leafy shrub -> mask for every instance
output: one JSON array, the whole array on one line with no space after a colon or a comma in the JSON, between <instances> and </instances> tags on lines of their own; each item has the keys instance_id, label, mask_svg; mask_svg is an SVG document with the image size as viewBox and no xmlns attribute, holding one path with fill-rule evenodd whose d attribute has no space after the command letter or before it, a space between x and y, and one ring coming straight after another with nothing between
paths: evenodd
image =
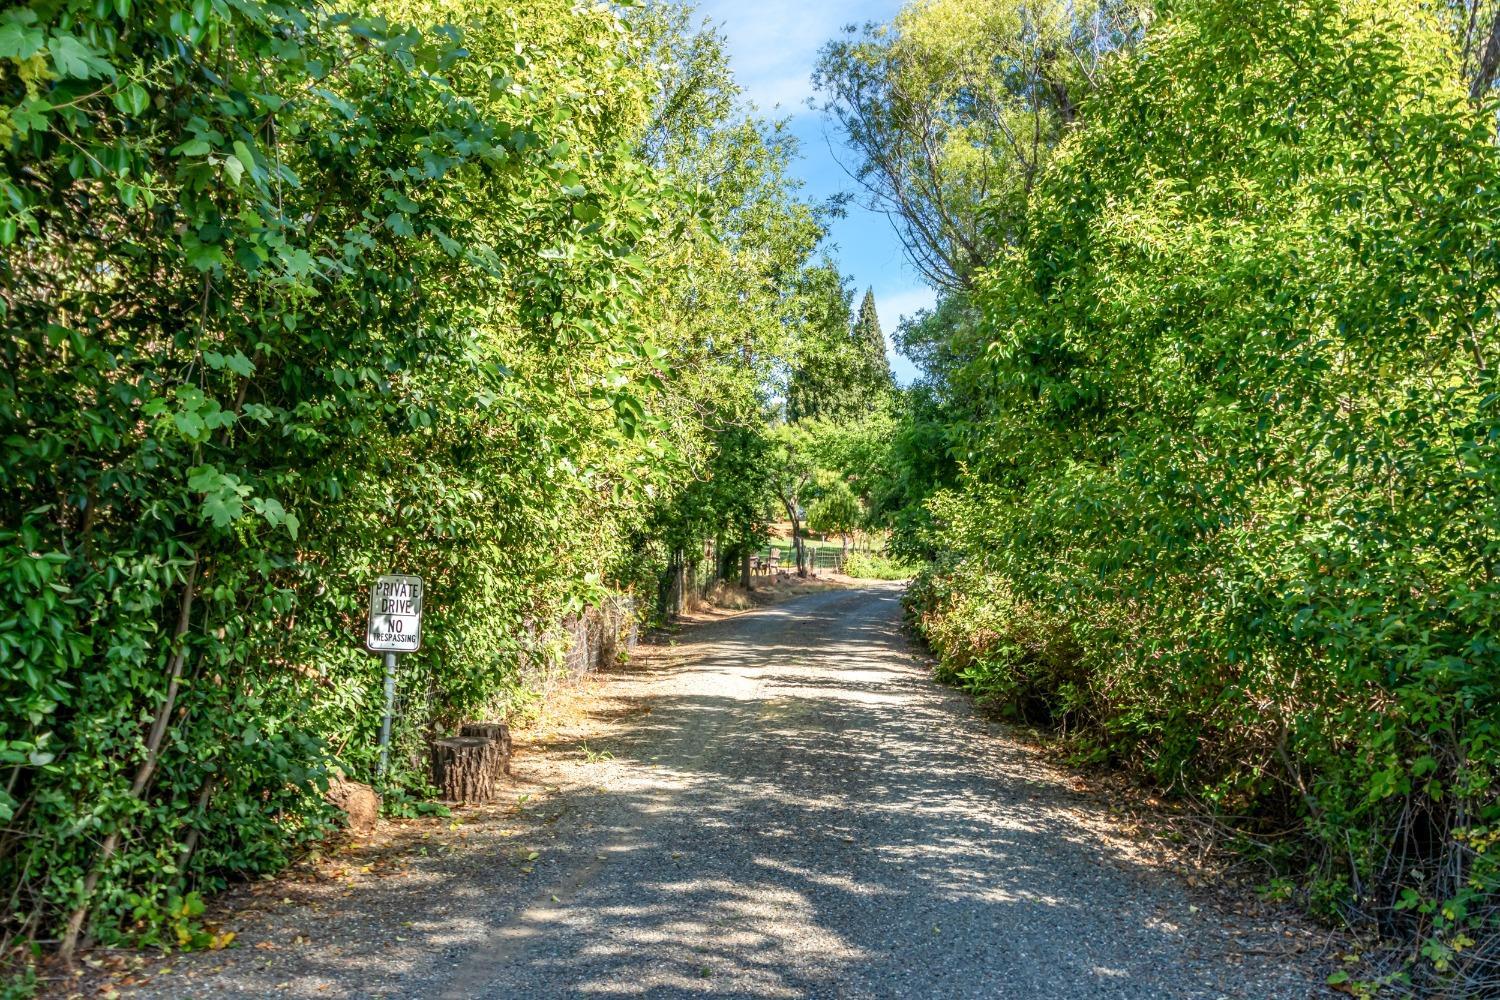
<instances>
[{"instance_id":1,"label":"leafy shrub","mask_svg":"<svg viewBox=\"0 0 1500 1000\"><path fill-rule=\"evenodd\" d=\"M882 580L906 580L911 578L917 573L916 566L883 553L856 551L849 552L843 572L849 576L861 579Z\"/></svg>"},{"instance_id":2,"label":"leafy shrub","mask_svg":"<svg viewBox=\"0 0 1500 1000\"><path fill-rule=\"evenodd\" d=\"M1042 614L1035 604L1018 599L1002 577L975 572L962 565L946 573L930 569L919 574L903 600L916 614L915 625L939 658L938 677L971 690L981 704L989 705L1003 715L1036 724L1054 724L1067 728L1070 713L1075 711L1076 684L1085 680L1076 647L1066 623Z\"/></svg>"},{"instance_id":3,"label":"leafy shrub","mask_svg":"<svg viewBox=\"0 0 1500 1000\"><path fill-rule=\"evenodd\" d=\"M953 677L1026 716L1080 725L1098 751L1271 831L1295 819L1307 900L1395 935L1420 937L1427 968L1479 993L1500 984L1500 874L1489 846L1500 827L1500 583L1500 401L1492 355L1500 290L1500 166L1492 115L1472 109L1456 81L1441 31L1422 4L1203 0L1179 4L1151 31L1142 55L1118 62L1032 195L1023 240L979 281L989 349L963 376L996 417L971 433L966 482L928 505L948 558L912 589L915 615Z\"/></svg>"},{"instance_id":4,"label":"leafy shrub","mask_svg":"<svg viewBox=\"0 0 1500 1000\"><path fill-rule=\"evenodd\" d=\"M15 601L0 624L0 890L0 956L19 940L189 942L198 898L232 879L274 870L331 829L322 795L331 766L370 779L381 712L381 663L360 650L368 583L393 568L426 578L424 649L401 660L391 786L420 790L424 744L459 720L529 701L565 650L559 621L614 590L640 591L706 537L753 538L727 430L755 439L763 379L788 318L770 275L806 267L823 230L780 175L789 151L764 126L734 118L732 81L694 78L719 66L666 15L547 0L520 9L434 0L359 8L286 2L41 1L0 9L0 386L0 573ZM718 351L726 329L745 350Z\"/></svg>"}]
</instances>

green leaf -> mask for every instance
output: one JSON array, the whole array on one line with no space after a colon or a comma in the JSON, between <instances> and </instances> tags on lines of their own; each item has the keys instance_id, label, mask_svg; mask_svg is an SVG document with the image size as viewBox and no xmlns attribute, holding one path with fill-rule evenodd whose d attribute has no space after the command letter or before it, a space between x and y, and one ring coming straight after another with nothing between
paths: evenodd
<instances>
[{"instance_id":1,"label":"green leaf","mask_svg":"<svg viewBox=\"0 0 1500 1000\"><path fill-rule=\"evenodd\" d=\"M113 102L117 108L123 112L134 115L139 115L149 107L150 101L150 95L139 83L131 82L126 86L117 90L113 97Z\"/></svg>"},{"instance_id":2,"label":"green leaf","mask_svg":"<svg viewBox=\"0 0 1500 1000\"><path fill-rule=\"evenodd\" d=\"M243 504L241 498L230 492L220 492L206 495L202 503L202 511L216 528L225 528L243 515Z\"/></svg>"},{"instance_id":3,"label":"green leaf","mask_svg":"<svg viewBox=\"0 0 1500 1000\"><path fill-rule=\"evenodd\" d=\"M219 246L201 243L194 237L190 235L182 241L187 262L201 272L208 272L223 266L224 260L223 248Z\"/></svg>"},{"instance_id":4,"label":"green leaf","mask_svg":"<svg viewBox=\"0 0 1500 1000\"><path fill-rule=\"evenodd\" d=\"M227 355L214 351L205 351L203 355L206 365L215 370L222 370L227 369L242 377L248 378L255 372L255 365L241 350L237 350L232 354Z\"/></svg>"},{"instance_id":5,"label":"green leaf","mask_svg":"<svg viewBox=\"0 0 1500 1000\"><path fill-rule=\"evenodd\" d=\"M216 467L204 465L189 470L188 479L189 488L196 492L207 492L219 488L224 481L224 476Z\"/></svg>"},{"instance_id":6,"label":"green leaf","mask_svg":"<svg viewBox=\"0 0 1500 1000\"><path fill-rule=\"evenodd\" d=\"M249 147L243 141L235 140L232 145L233 151L233 157L230 162L237 160L244 171L253 174L256 164L255 158ZM239 179L238 172L235 177L237 183Z\"/></svg>"},{"instance_id":7,"label":"green leaf","mask_svg":"<svg viewBox=\"0 0 1500 1000\"><path fill-rule=\"evenodd\" d=\"M414 236L414 231L407 216L399 212L392 212L385 218L385 225L396 235L403 238Z\"/></svg>"},{"instance_id":8,"label":"green leaf","mask_svg":"<svg viewBox=\"0 0 1500 1000\"><path fill-rule=\"evenodd\" d=\"M12 109L10 120L20 137L25 137L28 133L46 131L51 127L48 113L53 110L50 104L40 99L30 99Z\"/></svg>"},{"instance_id":9,"label":"green leaf","mask_svg":"<svg viewBox=\"0 0 1500 1000\"><path fill-rule=\"evenodd\" d=\"M255 373L255 364L241 352L237 350L234 354L229 356L226 360L227 368L244 378L248 378Z\"/></svg>"},{"instance_id":10,"label":"green leaf","mask_svg":"<svg viewBox=\"0 0 1500 1000\"><path fill-rule=\"evenodd\" d=\"M242 484L238 477L225 473L213 466L203 465L189 470L188 484L190 489L202 494L201 510L215 527L223 528L239 519L244 514L244 499L250 491L249 487Z\"/></svg>"},{"instance_id":11,"label":"green leaf","mask_svg":"<svg viewBox=\"0 0 1500 1000\"><path fill-rule=\"evenodd\" d=\"M58 74L64 78L86 79L94 77L112 77L116 74L112 65L83 41L69 34L60 34L51 36L48 46L48 51Z\"/></svg>"},{"instance_id":12,"label":"green leaf","mask_svg":"<svg viewBox=\"0 0 1500 1000\"><path fill-rule=\"evenodd\" d=\"M38 28L21 24L15 21L0 22L0 58L7 58L19 61L28 59L45 46L45 34Z\"/></svg>"}]
</instances>

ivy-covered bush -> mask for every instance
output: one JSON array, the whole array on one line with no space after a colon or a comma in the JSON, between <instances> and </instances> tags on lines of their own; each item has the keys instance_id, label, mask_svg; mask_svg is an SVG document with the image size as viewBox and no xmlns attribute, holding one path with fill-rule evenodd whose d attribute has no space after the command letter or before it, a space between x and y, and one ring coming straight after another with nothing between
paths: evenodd
<instances>
[{"instance_id":1,"label":"ivy-covered bush","mask_svg":"<svg viewBox=\"0 0 1500 1000\"><path fill-rule=\"evenodd\" d=\"M1500 910L1494 846L1500 834L1500 417L1495 310L1500 298L1500 161L1492 112L1470 106L1427 5L1347 0L1201 0L1174 4L1135 54L1116 60L1031 197L1022 239L978 283L989 349L965 374L964 390L983 397L995 419L969 428L967 481L929 504L937 549L951 553L912 593L917 621L960 681L1026 714L1064 725L1094 749L1254 825L1302 866L1315 905L1422 941L1423 965L1482 992L1500 983Z\"/></svg>"}]
</instances>

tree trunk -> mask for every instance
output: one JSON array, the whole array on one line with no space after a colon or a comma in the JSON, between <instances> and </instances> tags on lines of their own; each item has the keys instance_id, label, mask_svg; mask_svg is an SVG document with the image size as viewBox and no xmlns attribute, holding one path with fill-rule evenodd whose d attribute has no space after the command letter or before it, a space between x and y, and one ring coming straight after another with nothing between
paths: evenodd
<instances>
[{"instance_id":1,"label":"tree trunk","mask_svg":"<svg viewBox=\"0 0 1500 1000\"><path fill-rule=\"evenodd\" d=\"M502 767L505 774L510 775L510 761L512 750L512 739L507 725L502 722L469 722L463 724L460 731L462 737L490 739L499 746L502 756Z\"/></svg>"},{"instance_id":2,"label":"tree trunk","mask_svg":"<svg viewBox=\"0 0 1500 1000\"><path fill-rule=\"evenodd\" d=\"M796 557L797 571L799 577L806 577L804 547L800 520L797 514L797 503L795 498L782 495L783 503L792 527L792 540Z\"/></svg>"},{"instance_id":3,"label":"tree trunk","mask_svg":"<svg viewBox=\"0 0 1500 1000\"><path fill-rule=\"evenodd\" d=\"M1470 89L1470 98L1476 102L1482 100L1493 84L1500 67L1500 10L1497 10L1493 18L1485 41L1480 51L1478 62Z\"/></svg>"},{"instance_id":4,"label":"tree trunk","mask_svg":"<svg viewBox=\"0 0 1500 1000\"><path fill-rule=\"evenodd\" d=\"M680 549L672 551L667 565L659 581L658 592L658 612L664 619L680 613L683 609L683 603L685 583L685 566L683 553Z\"/></svg>"},{"instance_id":5,"label":"tree trunk","mask_svg":"<svg viewBox=\"0 0 1500 1000\"><path fill-rule=\"evenodd\" d=\"M444 800L465 803L482 803L492 801L495 797L499 780L504 768L503 751L498 741L484 737L459 737L435 741L431 747L431 770L433 784L441 790Z\"/></svg>"},{"instance_id":6,"label":"tree trunk","mask_svg":"<svg viewBox=\"0 0 1500 1000\"><path fill-rule=\"evenodd\" d=\"M668 586L668 594L666 612L670 615L676 615L681 613L684 606L685 572L684 555L681 550L674 550L669 561L668 573L669 577Z\"/></svg>"},{"instance_id":7,"label":"tree trunk","mask_svg":"<svg viewBox=\"0 0 1500 1000\"><path fill-rule=\"evenodd\" d=\"M1059 115L1064 125L1071 125L1077 120L1077 111L1066 84L1061 81L1051 81L1050 85L1057 107Z\"/></svg>"},{"instance_id":8,"label":"tree trunk","mask_svg":"<svg viewBox=\"0 0 1500 1000\"><path fill-rule=\"evenodd\" d=\"M200 826L193 826L189 831L179 852L176 865L178 872L178 881L180 886L186 886L188 879L188 865L200 838ZM209 773L201 787L194 813L196 819L200 822L205 814L216 783L216 775Z\"/></svg>"}]
</instances>

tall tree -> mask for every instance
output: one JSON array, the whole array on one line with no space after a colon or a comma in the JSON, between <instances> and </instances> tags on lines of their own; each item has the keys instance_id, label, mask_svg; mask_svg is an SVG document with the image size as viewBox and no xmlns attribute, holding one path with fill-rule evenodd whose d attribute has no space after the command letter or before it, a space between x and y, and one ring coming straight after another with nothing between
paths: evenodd
<instances>
[{"instance_id":1,"label":"tall tree","mask_svg":"<svg viewBox=\"0 0 1500 1000\"><path fill-rule=\"evenodd\" d=\"M794 422L807 419L842 420L859 417L884 404L894 387L872 291L867 291L856 319L851 312L852 294L844 278L832 264L809 269L801 278L798 296L802 304L792 355L787 397L787 419Z\"/></svg>"},{"instance_id":2,"label":"tall tree","mask_svg":"<svg viewBox=\"0 0 1500 1000\"><path fill-rule=\"evenodd\" d=\"M858 412L861 406L860 356L853 348L851 333L851 292L844 277L830 261L809 270L799 277L796 296L798 302L795 341L791 352L786 407L788 420L794 422L810 418L835 419Z\"/></svg>"},{"instance_id":3,"label":"tall tree","mask_svg":"<svg viewBox=\"0 0 1500 1000\"><path fill-rule=\"evenodd\" d=\"M1080 98L1094 87L1104 55L1140 37L1152 4L1138 0L921 0L905 7L890 25L868 24L825 46L813 76L826 112L834 120L856 157L849 169L867 195L869 206L890 216L914 267L935 287L951 292L968 288L975 270L988 262L1022 222L1025 200L1065 129L1077 120ZM981 224L981 209L1000 224L992 227Z\"/></svg>"},{"instance_id":4,"label":"tall tree","mask_svg":"<svg viewBox=\"0 0 1500 1000\"><path fill-rule=\"evenodd\" d=\"M892 376L886 349L885 337L879 319L872 288L867 288L856 319L853 334L856 345L862 350L869 383L872 390L882 392L892 384Z\"/></svg>"}]
</instances>

